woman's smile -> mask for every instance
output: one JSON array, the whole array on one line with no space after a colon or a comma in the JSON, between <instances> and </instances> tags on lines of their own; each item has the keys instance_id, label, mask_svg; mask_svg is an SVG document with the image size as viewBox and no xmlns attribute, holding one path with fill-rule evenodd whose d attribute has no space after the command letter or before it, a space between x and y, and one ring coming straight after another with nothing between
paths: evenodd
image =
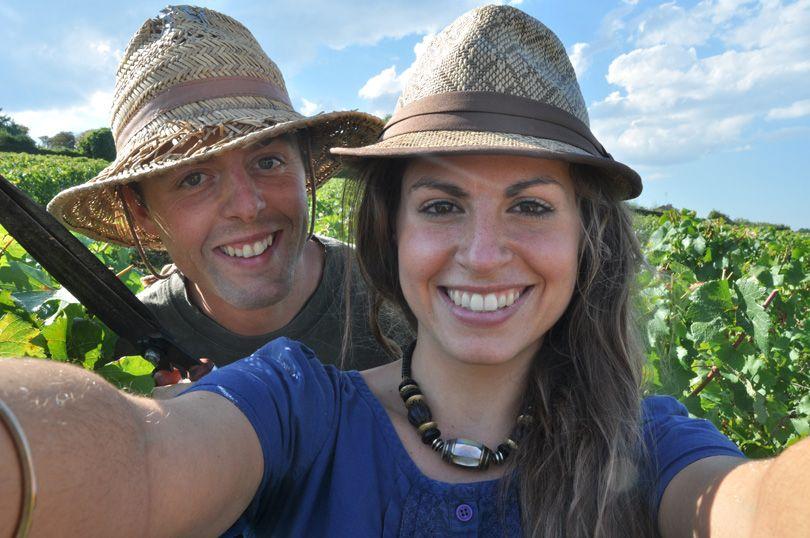
<instances>
[{"instance_id":1,"label":"woman's smile","mask_svg":"<svg viewBox=\"0 0 810 538\"><path fill-rule=\"evenodd\" d=\"M500 288L495 291L478 291L474 289L462 287L446 287L438 286L437 294L452 314L462 323L475 326L496 326L510 318L526 301L534 286L516 286Z\"/></svg>"}]
</instances>

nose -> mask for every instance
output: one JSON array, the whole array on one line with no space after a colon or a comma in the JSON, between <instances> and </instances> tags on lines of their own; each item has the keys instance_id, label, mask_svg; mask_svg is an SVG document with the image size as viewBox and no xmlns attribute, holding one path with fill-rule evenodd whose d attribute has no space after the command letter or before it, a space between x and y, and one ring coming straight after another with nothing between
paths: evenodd
<instances>
[{"instance_id":1,"label":"nose","mask_svg":"<svg viewBox=\"0 0 810 538\"><path fill-rule=\"evenodd\" d=\"M493 273L511 261L514 253L509 249L505 226L493 215L477 214L467 220L455 256L456 262L473 274L485 276Z\"/></svg>"},{"instance_id":2,"label":"nose","mask_svg":"<svg viewBox=\"0 0 810 538\"><path fill-rule=\"evenodd\" d=\"M230 167L227 171L224 208L225 216L231 218L236 218L248 222L253 221L266 206L263 194L252 177L241 167Z\"/></svg>"}]
</instances>

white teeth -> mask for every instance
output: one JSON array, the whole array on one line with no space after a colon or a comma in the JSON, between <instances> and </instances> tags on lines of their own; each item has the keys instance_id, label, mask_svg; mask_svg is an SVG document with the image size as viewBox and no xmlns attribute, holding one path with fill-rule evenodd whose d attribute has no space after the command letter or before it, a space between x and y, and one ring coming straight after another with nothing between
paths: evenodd
<instances>
[{"instance_id":1,"label":"white teeth","mask_svg":"<svg viewBox=\"0 0 810 538\"><path fill-rule=\"evenodd\" d=\"M483 304L484 310L489 311L495 311L498 307L498 300L495 294L488 294L484 297Z\"/></svg>"},{"instance_id":2,"label":"white teeth","mask_svg":"<svg viewBox=\"0 0 810 538\"><path fill-rule=\"evenodd\" d=\"M240 247L234 247L227 245L219 248L221 251L231 257L242 257L246 258L253 257L260 255L272 245L274 236L270 235L267 238L257 241L252 244L247 244Z\"/></svg>"},{"instance_id":3,"label":"white teeth","mask_svg":"<svg viewBox=\"0 0 810 538\"><path fill-rule=\"evenodd\" d=\"M454 304L463 308L477 312L486 311L491 312L503 308L511 306L517 299L520 295L520 290L511 290L507 292L499 293L490 293L485 295L453 289L447 289L447 293Z\"/></svg>"}]
</instances>

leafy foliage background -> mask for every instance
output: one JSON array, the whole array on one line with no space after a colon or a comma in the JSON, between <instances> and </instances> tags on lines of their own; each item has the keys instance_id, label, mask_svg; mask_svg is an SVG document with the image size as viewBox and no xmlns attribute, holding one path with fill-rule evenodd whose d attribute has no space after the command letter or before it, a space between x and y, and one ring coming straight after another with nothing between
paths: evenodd
<instances>
[{"instance_id":1,"label":"leafy foliage background","mask_svg":"<svg viewBox=\"0 0 810 538\"><path fill-rule=\"evenodd\" d=\"M698 219L693 212L672 210L663 212L637 211L635 224L648 264L638 277L638 327L646 344L648 361L646 372L648 392L670 394L681 400L692 414L712 421L750 456L773 455L810 433L810 331L806 323L810 313L810 235L776 226L731 223L722 214L712 219ZM151 364L137 356L110 362L117 337L61 287L0 227L0 356L26 356L72 362L96 371L121 388L147 394L152 390ZM0 153L0 173L19 185L41 203L46 203L57 191L90 178L108 164L104 160ZM318 190L316 233L346 240L343 181L336 178ZM79 238L136 293L143 287L136 257L129 249Z\"/></svg>"}]
</instances>

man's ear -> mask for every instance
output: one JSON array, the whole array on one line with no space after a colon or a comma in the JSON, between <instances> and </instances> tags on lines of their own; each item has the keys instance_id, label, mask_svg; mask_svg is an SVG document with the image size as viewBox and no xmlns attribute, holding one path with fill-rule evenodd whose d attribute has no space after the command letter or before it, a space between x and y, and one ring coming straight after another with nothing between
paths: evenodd
<instances>
[{"instance_id":1,"label":"man's ear","mask_svg":"<svg viewBox=\"0 0 810 538\"><path fill-rule=\"evenodd\" d=\"M154 236L158 236L158 229L146 204L142 195L129 185L123 185L120 190L122 196L129 209L131 215L137 226Z\"/></svg>"}]
</instances>

